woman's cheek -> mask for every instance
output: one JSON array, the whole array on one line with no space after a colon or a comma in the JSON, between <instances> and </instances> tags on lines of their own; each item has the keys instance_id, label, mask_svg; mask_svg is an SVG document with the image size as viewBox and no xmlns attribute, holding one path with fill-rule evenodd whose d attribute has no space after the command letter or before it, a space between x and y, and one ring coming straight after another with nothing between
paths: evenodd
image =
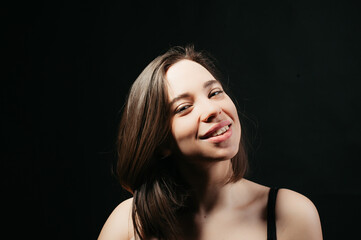
<instances>
[{"instance_id":1,"label":"woman's cheek","mask_svg":"<svg viewBox=\"0 0 361 240\"><path fill-rule=\"evenodd\" d=\"M192 125L192 121L186 117L181 117L183 118L174 119L172 123L172 133L175 140L178 146L180 147L185 145L192 140L194 140L197 135L197 129L194 123Z\"/></svg>"}]
</instances>

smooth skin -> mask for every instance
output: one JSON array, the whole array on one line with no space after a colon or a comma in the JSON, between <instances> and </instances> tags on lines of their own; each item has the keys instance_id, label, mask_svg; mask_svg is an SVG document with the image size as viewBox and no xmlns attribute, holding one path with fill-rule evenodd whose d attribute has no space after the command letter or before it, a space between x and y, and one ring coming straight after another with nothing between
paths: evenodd
<instances>
[{"instance_id":1,"label":"smooth skin","mask_svg":"<svg viewBox=\"0 0 361 240\"><path fill-rule=\"evenodd\" d=\"M231 175L231 158L237 153L241 134L241 128L235 106L222 87L208 71L198 63L188 60L182 60L171 66L167 73L168 90L173 113L171 121L172 131L177 147L170 150L177 156L179 168L187 182L195 189L195 193L192 211L188 212L181 221L184 234L183 239L226 240L267 240L267 214L266 209L268 198L269 188L245 179L240 180L234 183L226 183ZM313 203L303 195L287 189L280 189L276 200L276 216L277 240L322 240L322 233L319 215ZM132 197L118 205L106 222L99 236L98 240L125 240L134 239L134 234L131 215ZM211 139L202 137L217 124L225 122L230 123L230 127L227 138L215 137L216 143Z\"/></svg>"}]
</instances>

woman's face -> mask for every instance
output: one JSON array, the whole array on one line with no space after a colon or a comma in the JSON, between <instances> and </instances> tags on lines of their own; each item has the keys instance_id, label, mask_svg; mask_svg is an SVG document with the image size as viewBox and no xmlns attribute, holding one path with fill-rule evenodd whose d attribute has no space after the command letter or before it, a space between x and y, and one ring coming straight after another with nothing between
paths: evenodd
<instances>
[{"instance_id":1,"label":"woman's face","mask_svg":"<svg viewBox=\"0 0 361 240\"><path fill-rule=\"evenodd\" d=\"M204 159L213 160L227 160L233 158L238 151L241 134L241 128L236 108L233 102L224 91L220 83L216 81L212 74L201 65L193 61L187 60L181 60L169 68L166 74L166 78L168 82L168 90L172 116L171 121L172 134L179 149L181 155L191 160L200 160Z\"/></svg>"}]
</instances>

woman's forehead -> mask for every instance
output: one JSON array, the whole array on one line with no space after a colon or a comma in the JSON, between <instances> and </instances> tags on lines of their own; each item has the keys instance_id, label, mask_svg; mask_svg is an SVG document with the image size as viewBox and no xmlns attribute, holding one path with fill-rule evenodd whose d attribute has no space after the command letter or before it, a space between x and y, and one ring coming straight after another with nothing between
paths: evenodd
<instances>
[{"instance_id":1,"label":"woman's forehead","mask_svg":"<svg viewBox=\"0 0 361 240\"><path fill-rule=\"evenodd\" d=\"M203 86L207 82L211 80L215 80L215 77L204 67L198 63L190 60L181 60L173 65L169 68L166 74L166 78L168 86L169 94L174 95L183 94L181 93L187 92L193 88L199 86Z\"/></svg>"}]
</instances>

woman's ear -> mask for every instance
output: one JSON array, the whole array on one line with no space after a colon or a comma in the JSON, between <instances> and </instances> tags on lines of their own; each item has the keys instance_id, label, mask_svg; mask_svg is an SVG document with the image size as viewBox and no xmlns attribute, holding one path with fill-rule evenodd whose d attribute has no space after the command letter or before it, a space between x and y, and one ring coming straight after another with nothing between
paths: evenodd
<instances>
[{"instance_id":1,"label":"woman's ear","mask_svg":"<svg viewBox=\"0 0 361 240\"><path fill-rule=\"evenodd\" d=\"M173 154L175 149L175 140L174 140L172 135L168 135L165 140L159 147L157 152L158 152L160 158L163 159L167 158Z\"/></svg>"},{"instance_id":2,"label":"woman's ear","mask_svg":"<svg viewBox=\"0 0 361 240\"><path fill-rule=\"evenodd\" d=\"M164 159L169 157L172 153L172 151L168 148L163 148L161 151L161 159Z\"/></svg>"},{"instance_id":3,"label":"woman's ear","mask_svg":"<svg viewBox=\"0 0 361 240\"><path fill-rule=\"evenodd\" d=\"M159 145L155 151L155 157L159 159L164 159L170 157L172 153L171 149L163 144L160 147Z\"/></svg>"}]
</instances>

